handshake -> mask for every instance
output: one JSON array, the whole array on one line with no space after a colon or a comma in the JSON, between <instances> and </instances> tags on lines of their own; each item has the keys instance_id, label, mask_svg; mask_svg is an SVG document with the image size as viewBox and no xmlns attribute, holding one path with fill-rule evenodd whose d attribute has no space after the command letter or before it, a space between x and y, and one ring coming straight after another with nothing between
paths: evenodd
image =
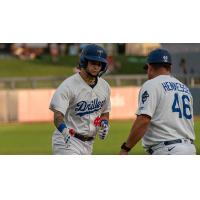
<instances>
[{"instance_id":1,"label":"handshake","mask_svg":"<svg viewBox=\"0 0 200 200\"><path fill-rule=\"evenodd\" d=\"M94 124L98 129L97 128L99 137L101 140L104 140L108 134L109 128L108 120L104 119L102 119L99 117L97 117L94 122Z\"/></svg>"}]
</instances>

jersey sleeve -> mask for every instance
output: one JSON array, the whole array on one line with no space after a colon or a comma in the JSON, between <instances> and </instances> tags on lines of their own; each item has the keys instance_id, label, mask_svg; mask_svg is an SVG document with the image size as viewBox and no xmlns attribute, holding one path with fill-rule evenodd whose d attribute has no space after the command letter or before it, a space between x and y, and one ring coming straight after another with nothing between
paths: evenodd
<instances>
[{"instance_id":1,"label":"jersey sleeve","mask_svg":"<svg viewBox=\"0 0 200 200\"><path fill-rule=\"evenodd\" d=\"M157 88L155 84L152 84L152 82L146 82L142 87L139 93L138 104L138 109L136 113L136 115L140 115L144 114L149 116L152 117L156 109L159 97L158 89Z\"/></svg>"},{"instance_id":2,"label":"jersey sleeve","mask_svg":"<svg viewBox=\"0 0 200 200\"><path fill-rule=\"evenodd\" d=\"M51 100L50 104L49 109L53 111L55 110L60 112L64 115L66 114L67 108L68 108L71 94L69 87L68 88L65 84L61 84L57 89L54 94Z\"/></svg>"},{"instance_id":3,"label":"jersey sleeve","mask_svg":"<svg viewBox=\"0 0 200 200\"><path fill-rule=\"evenodd\" d=\"M102 113L107 113L111 111L111 99L110 101L111 89L109 85L108 84L107 91L107 98L104 106L103 107Z\"/></svg>"}]
</instances>

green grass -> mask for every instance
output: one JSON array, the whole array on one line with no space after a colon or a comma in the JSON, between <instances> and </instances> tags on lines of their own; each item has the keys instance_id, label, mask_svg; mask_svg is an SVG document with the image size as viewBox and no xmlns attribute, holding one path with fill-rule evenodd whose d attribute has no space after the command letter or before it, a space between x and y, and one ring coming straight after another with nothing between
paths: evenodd
<instances>
[{"instance_id":1,"label":"green grass","mask_svg":"<svg viewBox=\"0 0 200 200\"><path fill-rule=\"evenodd\" d=\"M51 58L47 56L40 60L28 60L30 61L21 60L14 58L4 59L0 59L0 77L24 77L43 76L65 76L73 74L73 67L76 65L67 65L65 62L66 58L60 58L60 60L57 64L53 64L50 59ZM70 63L70 60L67 62Z\"/></svg>"},{"instance_id":2,"label":"green grass","mask_svg":"<svg viewBox=\"0 0 200 200\"><path fill-rule=\"evenodd\" d=\"M51 124L47 123L35 123L33 124L11 124L1 125L0 130L0 154L29 154L50 154L51 152L51 135L53 130L53 126Z\"/></svg>"},{"instance_id":3,"label":"green grass","mask_svg":"<svg viewBox=\"0 0 200 200\"><path fill-rule=\"evenodd\" d=\"M120 62L121 67L116 71L112 74L144 74L146 73L143 68L144 65L146 61L146 58L142 56L129 56L119 55L115 57L115 59L119 64Z\"/></svg>"},{"instance_id":4,"label":"green grass","mask_svg":"<svg viewBox=\"0 0 200 200\"><path fill-rule=\"evenodd\" d=\"M45 55L40 58L41 59L29 60L21 60L13 57L3 58L0 59L0 77L22 77L45 76L68 76L72 74L73 74L73 68L78 65L79 60L78 56L59 56L58 61L55 65L51 60L51 59L49 55ZM113 73L115 74L144 74L143 66L145 62L145 58L144 57L134 56L130 56L118 55L120 56L115 56L115 58L116 62L120 63L120 68Z\"/></svg>"},{"instance_id":5,"label":"green grass","mask_svg":"<svg viewBox=\"0 0 200 200\"><path fill-rule=\"evenodd\" d=\"M0 129L0 154L7 155L44 155L51 154L51 138L54 128L53 124L49 123L34 123L32 124L1 124ZM127 137L132 124L131 120L127 121L112 121L111 126L110 133L104 142L97 138L95 141L93 154L98 155L114 155L118 154L120 149L120 145L125 141ZM200 154L200 120L196 120L195 122L196 142L196 146L198 154ZM141 155L146 154L142 147L140 141L130 153L130 154Z\"/></svg>"},{"instance_id":6,"label":"green grass","mask_svg":"<svg viewBox=\"0 0 200 200\"><path fill-rule=\"evenodd\" d=\"M121 144L127 139L128 135L132 125L132 122L130 121L112 121L110 129L110 132L105 141L104 141L97 139L95 141L93 154L114 155L119 153ZM130 153L131 154L138 154L136 155L142 154L146 154L146 153L142 147L141 144L141 140L134 148Z\"/></svg>"}]
</instances>

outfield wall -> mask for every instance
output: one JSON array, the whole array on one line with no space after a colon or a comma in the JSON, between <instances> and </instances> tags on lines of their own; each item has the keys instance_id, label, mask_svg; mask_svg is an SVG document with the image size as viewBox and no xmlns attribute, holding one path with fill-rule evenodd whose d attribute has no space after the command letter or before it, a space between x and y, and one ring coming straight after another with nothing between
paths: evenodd
<instances>
[{"instance_id":1,"label":"outfield wall","mask_svg":"<svg viewBox=\"0 0 200 200\"><path fill-rule=\"evenodd\" d=\"M53 89L30 89L28 90L14 90L0 91L0 122L47 122L53 120L53 114L48 108L51 98L55 90ZM110 119L117 119L121 120L126 119L135 119L135 113L137 109L138 95L140 87L113 87L111 90L111 100L112 110L110 114Z\"/></svg>"},{"instance_id":2,"label":"outfield wall","mask_svg":"<svg viewBox=\"0 0 200 200\"><path fill-rule=\"evenodd\" d=\"M53 120L53 114L48 108L51 98L55 90L53 89L30 89L28 90L10 90L0 91L0 122L47 122ZM137 109L137 103L138 99L139 87L113 87L111 90L111 100L112 110L110 114L110 118L113 119L123 120L128 119L132 119L136 118L135 113ZM192 88L191 91L194 101L194 115L200 116L200 88Z\"/></svg>"}]
</instances>

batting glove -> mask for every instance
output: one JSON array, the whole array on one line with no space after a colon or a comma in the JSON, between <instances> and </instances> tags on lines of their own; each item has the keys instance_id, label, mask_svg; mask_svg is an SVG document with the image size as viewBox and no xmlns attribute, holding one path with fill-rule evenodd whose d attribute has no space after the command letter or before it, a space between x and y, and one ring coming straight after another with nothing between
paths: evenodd
<instances>
[{"instance_id":1,"label":"batting glove","mask_svg":"<svg viewBox=\"0 0 200 200\"><path fill-rule=\"evenodd\" d=\"M72 135L73 137L75 133L74 129L64 128L62 134L64 138L65 143L68 144L70 143L70 139Z\"/></svg>"},{"instance_id":2,"label":"batting glove","mask_svg":"<svg viewBox=\"0 0 200 200\"><path fill-rule=\"evenodd\" d=\"M109 125L107 120L102 120L100 123L99 132L98 130L99 138L102 140L104 140L108 134L109 129Z\"/></svg>"},{"instance_id":3,"label":"batting glove","mask_svg":"<svg viewBox=\"0 0 200 200\"><path fill-rule=\"evenodd\" d=\"M75 133L74 129L68 128L67 127L65 123L61 123L63 124L60 124L58 128L57 128L63 136L64 138L65 143L68 144L69 144L70 138L70 137L75 135Z\"/></svg>"}]
</instances>

